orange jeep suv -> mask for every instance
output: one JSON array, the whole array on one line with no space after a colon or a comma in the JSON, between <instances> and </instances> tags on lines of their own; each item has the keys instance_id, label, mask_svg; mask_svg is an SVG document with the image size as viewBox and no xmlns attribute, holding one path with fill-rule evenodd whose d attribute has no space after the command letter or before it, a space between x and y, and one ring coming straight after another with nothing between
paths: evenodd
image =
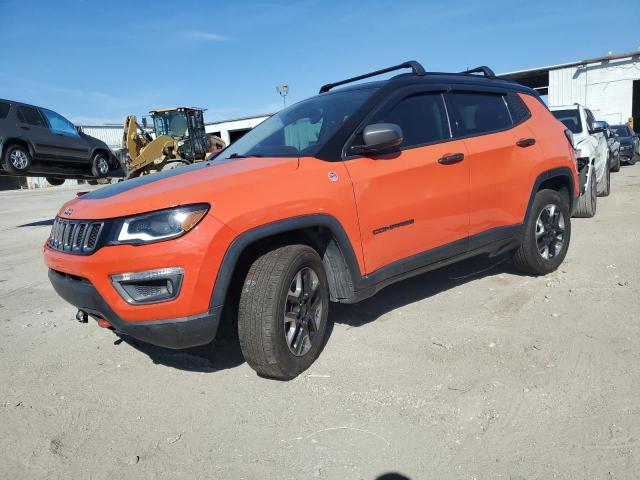
<instances>
[{"instance_id":1,"label":"orange jeep suv","mask_svg":"<svg viewBox=\"0 0 640 480\"><path fill-rule=\"evenodd\" d=\"M532 89L496 77L487 66L454 74L426 72L419 63L413 61L321 87L320 94L278 112L208 161L108 186L71 200L60 209L43 252L51 283L60 296L78 308L77 319L95 318L99 324L143 341L175 349L207 344L215 338L224 306L236 323L244 359L262 376L291 379L313 364L326 342L330 302L356 303L372 295L389 284L475 255L511 252L515 267L531 275L543 275L556 269L566 256L571 234L570 218L579 191L574 150L563 128ZM412 70L387 80L340 86L403 68Z\"/></svg>"}]
</instances>

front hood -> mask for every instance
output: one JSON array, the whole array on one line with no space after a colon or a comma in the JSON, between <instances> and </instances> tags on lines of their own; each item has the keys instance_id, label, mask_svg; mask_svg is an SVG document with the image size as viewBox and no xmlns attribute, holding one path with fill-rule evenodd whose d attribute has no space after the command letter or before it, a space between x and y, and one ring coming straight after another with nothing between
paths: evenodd
<instances>
[{"instance_id":1,"label":"front hood","mask_svg":"<svg viewBox=\"0 0 640 480\"><path fill-rule=\"evenodd\" d=\"M298 158L251 158L229 160L216 162L203 162L125 181L98 189L66 203L58 212L61 217L75 219L102 219L122 217L192 203L208 203L213 206L216 201L222 201L225 189L246 188L250 195L252 183L269 181L271 177L278 182L284 175L298 167Z\"/></svg>"},{"instance_id":2,"label":"front hood","mask_svg":"<svg viewBox=\"0 0 640 480\"><path fill-rule=\"evenodd\" d=\"M79 132L83 139L84 139L91 145L95 147L103 147L108 149L109 148L106 143L99 139L86 134L84 132Z\"/></svg>"},{"instance_id":3,"label":"front hood","mask_svg":"<svg viewBox=\"0 0 640 480\"><path fill-rule=\"evenodd\" d=\"M633 145L633 138L631 137L617 137L617 139L620 143L622 145Z\"/></svg>"}]
</instances>

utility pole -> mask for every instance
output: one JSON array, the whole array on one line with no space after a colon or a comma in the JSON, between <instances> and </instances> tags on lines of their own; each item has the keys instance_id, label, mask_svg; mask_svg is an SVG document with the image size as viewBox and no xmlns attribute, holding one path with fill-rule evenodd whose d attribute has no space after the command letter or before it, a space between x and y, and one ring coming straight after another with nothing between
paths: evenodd
<instances>
[{"instance_id":1,"label":"utility pole","mask_svg":"<svg viewBox=\"0 0 640 480\"><path fill-rule=\"evenodd\" d=\"M285 84L286 85L282 85L276 86L276 90L283 100L283 108L287 107L286 106L286 97L288 94L289 90L289 86Z\"/></svg>"}]
</instances>

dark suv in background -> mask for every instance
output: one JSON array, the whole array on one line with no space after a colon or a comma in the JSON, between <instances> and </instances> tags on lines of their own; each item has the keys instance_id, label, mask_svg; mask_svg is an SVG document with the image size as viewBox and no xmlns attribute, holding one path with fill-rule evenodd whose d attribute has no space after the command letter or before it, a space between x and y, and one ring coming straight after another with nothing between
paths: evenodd
<instances>
[{"instance_id":1,"label":"dark suv in background","mask_svg":"<svg viewBox=\"0 0 640 480\"><path fill-rule=\"evenodd\" d=\"M51 110L17 102L0 99L0 174L27 176L45 176L52 185L62 184L65 178L101 178L109 176L123 176L117 159L106 144L100 140L85 134L71 122L59 114Z\"/></svg>"},{"instance_id":2,"label":"dark suv in background","mask_svg":"<svg viewBox=\"0 0 640 480\"><path fill-rule=\"evenodd\" d=\"M633 165L640 157L640 139L637 133L636 133L627 125L612 125L611 129L618 140L620 144L620 153L621 161Z\"/></svg>"}]
</instances>

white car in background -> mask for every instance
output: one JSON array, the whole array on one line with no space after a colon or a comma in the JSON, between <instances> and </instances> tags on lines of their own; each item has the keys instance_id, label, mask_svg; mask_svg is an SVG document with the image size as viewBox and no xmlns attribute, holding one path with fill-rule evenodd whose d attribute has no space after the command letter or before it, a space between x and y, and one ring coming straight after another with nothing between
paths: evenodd
<instances>
[{"instance_id":1,"label":"white car in background","mask_svg":"<svg viewBox=\"0 0 640 480\"><path fill-rule=\"evenodd\" d=\"M611 160L605 130L601 124L597 123L591 111L582 105L578 104L558 106L550 107L552 114L559 120L572 132L580 176L582 196L578 200L574 216L581 217L593 217L596 212L597 196L609 196L611 188L610 180L611 166Z\"/></svg>"}]
</instances>

